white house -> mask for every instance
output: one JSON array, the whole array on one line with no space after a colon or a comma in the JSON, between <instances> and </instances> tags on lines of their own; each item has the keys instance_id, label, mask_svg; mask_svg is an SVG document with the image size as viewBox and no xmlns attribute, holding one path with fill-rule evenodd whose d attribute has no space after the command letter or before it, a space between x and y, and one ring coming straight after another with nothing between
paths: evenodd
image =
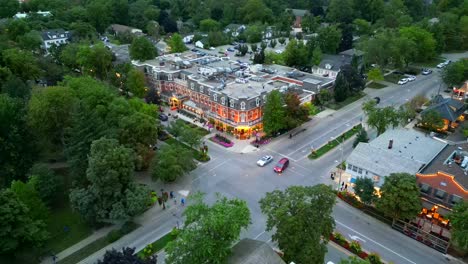
<instances>
[{"instance_id":1,"label":"white house","mask_svg":"<svg viewBox=\"0 0 468 264\"><path fill-rule=\"evenodd\" d=\"M194 37L194 35L188 35L187 37L186 35L183 39L183 42L186 44L191 43L193 41Z\"/></svg>"},{"instance_id":2,"label":"white house","mask_svg":"<svg viewBox=\"0 0 468 264\"><path fill-rule=\"evenodd\" d=\"M337 55L324 54L322 59L319 65L312 67L312 72L313 74L331 78L335 80L342 67L346 65L351 63L353 56L357 56L359 64L362 61L363 52L355 49L351 49L342 52Z\"/></svg>"},{"instance_id":3,"label":"white house","mask_svg":"<svg viewBox=\"0 0 468 264\"><path fill-rule=\"evenodd\" d=\"M375 187L380 187L384 182L385 177L393 173L408 173L414 175L421 170L427 165L448 145L423 133L410 129L401 129L388 130L378 137L369 143L359 143L353 151L346 161L347 167L345 172L351 175L351 182L358 177L366 177L373 179Z\"/></svg>"},{"instance_id":4,"label":"white house","mask_svg":"<svg viewBox=\"0 0 468 264\"><path fill-rule=\"evenodd\" d=\"M200 41L196 41L198 42L195 42L195 46L199 48L204 48L204 44Z\"/></svg>"},{"instance_id":5,"label":"white house","mask_svg":"<svg viewBox=\"0 0 468 264\"><path fill-rule=\"evenodd\" d=\"M13 16L13 18L18 19L23 19L28 17L30 13L25 13L19 12ZM37 11L36 13L32 12L32 14L35 14L40 15L44 17L52 16L52 13L49 11Z\"/></svg>"},{"instance_id":6,"label":"white house","mask_svg":"<svg viewBox=\"0 0 468 264\"><path fill-rule=\"evenodd\" d=\"M53 45L59 46L68 43L71 37L70 31L66 31L62 29L55 29L53 30L42 31L41 35L42 37L43 43L41 47L42 47L47 53L49 48Z\"/></svg>"}]
</instances>

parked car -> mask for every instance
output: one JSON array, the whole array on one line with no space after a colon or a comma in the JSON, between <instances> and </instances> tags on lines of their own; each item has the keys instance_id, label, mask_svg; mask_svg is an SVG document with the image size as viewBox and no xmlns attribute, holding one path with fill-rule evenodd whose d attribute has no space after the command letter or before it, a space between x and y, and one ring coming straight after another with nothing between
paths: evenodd
<instances>
[{"instance_id":1,"label":"parked car","mask_svg":"<svg viewBox=\"0 0 468 264\"><path fill-rule=\"evenodd\" d=\"M167 121L168 120L168 116L165 114L161 113L160 115L159 113L159 119L162 121Z\"/></svg>"},{"instance_id":2,"label":"parked car","mask_svg":"<svg viewBox=\"0 0 468 264\"><path fill-rule=\"evenodd\" d=\"M272 74L276 73L276 70L269 68L263 68L262 67L261 72L269 73L267 74Z\"/></svg>"},{"instance_id":3,"label":"parked car","mask_svg":"<svg viewBox=\"0 0 468 264\"><path fill-rule=\"evenodd\" d=\"M374 97L374 99L377 105L378 104L379 104L381 100L380 97Z\"/></svg>"},{"instance_id":4,"label":"parked car","mask_svg":"<svg viewBox=\"0 0 468 264\"><path fill-rule=\"evenodd\" d=\"M407 83L408 83L409 80L406 78L404 78L398 81L399 86L400 85L403 85Z\"/></svg>"},{"instance_id":5,"label":"parked car","mask_svg":"<svg viewBox=\"0 0 468 264\"><path fill-rule=\"evenodd\" d=\"M289 164L289 160L286 158L282 158L282 160L281 158L275 167L274 166L274 171L278 173L282 173L287 168Z\"/></svg>"},{"instance_id":6,"label":"parked car","mask_svg":"<svg viewBox=\"0 0 468 264\"><path fill-rule=\"evenodd\" d=\"M194 48L190 50L193 52L198 52L198 49Z\"/></svg>"},{"instance_id":7,"label":"parked car","mask_svg":"<svg viewBox=\"0 0 468 264\"><path fill-rule=\"evenodd\" d=\"M447 65L443 63L439 63L437 66L437 68L439 68L440 69L445 67Z\"/></svg>"},{"instance_id":8,"label":"parked car","mask_svg":"<svg viewBox=\"0 0 468 264\"><path fill-rule=\"evenodd\" d=\"M422 73L421 71L422 75L428 75L432 73L432 70L428 69L422 69Z\"/></svg>"},{"instance_id":9,"label":"parked car","mask_svg":"<svg viewBox=\"0 0 468 264\"><path fill-rule=\"evenodd\" d=\"M235 52L235 49L233 48L227 48L227 51L231 52Z\"/></svg>"},{"instance_id":10,"label":"parked car","mask_svg":"<svg viewBox=\"0 0 468 264\"><path fill-rule=\"evenodd\" d=\"M447 65L451 63L451 60L447 60L442 63L445 65Z\"/></svg>"},{"instance_id":11,"label":"parked car","mask_svg":"<svg viewBox=\"0 0 468 264\"><path fill-rule=\"evenodd\" d=\"M408 81L412 81L416 80L416 77L412 75L409 75L407 78Z\"/></svg>"},{"instance_id":12,"label":"parked car","mask_svg":"<svg viewBox=\"0 0 468 264\"><path fill-rule=\"evenodd\" d=\"M272 161L273 159L273 157L269 155L267 155L261 158L261 159L257 161L257 165L261 167L262 167L266 165Z\"/></svg>"},{"instance_id":13,"label":"parked car","mask_svg":"<svg viewBox=\"0 0 468 264\"><path fill-rule=\"evenodd\" d=\"M288 72L287 71L286 76L290 78L294 78L303 77L305 74L299 71L290 71L292 72Z\"/></svg>"},{"instance_id":14,"label":"parked car","mask_svg":"<svg viewBox=\"0 0 468 264\"><path fill-rule=\"evenodd\" d=\"M215 50L215 48L213 47L208 48L211 50Z\"/></svg>"}]
</instances>

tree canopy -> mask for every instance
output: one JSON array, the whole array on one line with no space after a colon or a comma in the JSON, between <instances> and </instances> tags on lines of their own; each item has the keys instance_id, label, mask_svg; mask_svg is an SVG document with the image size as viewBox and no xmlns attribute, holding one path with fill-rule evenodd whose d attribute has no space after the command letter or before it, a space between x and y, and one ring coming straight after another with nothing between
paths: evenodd
<instances>
[{"instance_id":1,"label":"tree canopy","mask_svg":"<svg viewBox=\"0 0 468 264\"><path fill-rule=\"evenodd\" d=\"M143 61L153 59L157 56L158 56L158 53L156 47L145 37L143 36L141 37L134 38L134 39L129 49L130 57L135 60Z\"/></svg>"},{"instance_id":2,"label":"tree canopy","mask_svg":"<svg viewBox=\"0 0 468 264\"><path fill-rule=\"evenodd\" d=\"M285 127L285 118L286 114L283 108L284 101L280 92L275 90L267 95L265 104L263 110L263 119L264 131L269 134L272 134L278 132Z\"/></svg>"},{"instance_id":3,"label":"tree canopy","mask_svg":"<svg viewBox=\"0 0 468 264\"><path fill-rule=\"evenodd\" d=\"M453 212L448 216L451 222L451 225L453 229L451 233L453 241L455 242L456 246L464 250L468 250L468 202L464 201L457 204L453 207Z\"/></svg>"},{"instance_id":4,"label":"tree canopy","mask_svg":"<svg viewBox=\"0 0 468 264\"><path fill-rule=\"evenodd\" d=\"M391 126L394 128L398 126L402 121L402 113L397 110L391 106L380 108L376 107L376 102L373 100L365 103L363 106L364 113L367 115L367 124L371 127L376 128L378 135L379 135L385 132L387 128Z\"/></svg>"},{"instance_id":5,"label":"tree canopy","mask_svg":"<svg viewBox=\"0 0 468 264\"><path fill-rule=\"evenodd\" d=\"M199 263L225 263L228 256L230 255L232 246L239 238L241 231L247 228L250 223L250 212L246 202L237 198L231 199L222 196L218 196L216 201L211 206L203 202L203 194L198 193L191 196L191 203L184 212L186 219L183 227L176 240L169 243L166 248L167 256L166 261L168 264Z\"/></svg>"},{"instance_id":6,"label":"tree canopy","mask_svg":"<svg viewBox=\"0 0 468 264\"><path fill-rule=\"evenodd\" d=\"M358 177L356 180L354 190L355 194L361 199L361 201L367 204L370 204L375 200L376 196L374 187L374 183L371 178L363 177Z\"/></svg>"},{"instance_id":7,"label":"tree canopy","mask_svg":"<svg viewBox=\"0 0 468 264\"><path fill-rule=\"evenodd\" d=\"M268 193L259 201L262 212L267 218L267 231L275 230L271 240L278 242L279 247L284 253L284 258L288 263L293 261L297 263L322 263L327 250L326 246L330 235L335 227L335 223L331 215L333 207L335 203L336 196L330 186L321 184L313 186L293 186L289 187L284 191L277 190Z\"/></svg>"}]
</instances>

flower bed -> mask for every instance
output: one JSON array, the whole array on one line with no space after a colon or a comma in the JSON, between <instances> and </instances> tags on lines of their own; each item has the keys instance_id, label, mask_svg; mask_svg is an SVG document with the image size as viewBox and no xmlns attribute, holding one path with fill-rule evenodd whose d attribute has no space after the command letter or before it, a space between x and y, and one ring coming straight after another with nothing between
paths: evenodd
<instances>
[{"instance_id":1,"label":"flower bed","mask_svg":"<svg viewBox=\"0 0 468 264\"><path fill-rule=\"evenodd\" d=\"M360 244L356 241L348 242L345 237L341 234L337 232L330 234L330 240L334 242L342 247L358 256L362 259L367 260L372 264L383 264L382 260L381 260L379 255L375 253L368 254L367 252L363 251Z\"/></svg>"},{"instance_id":2,"label":"flower bed","mask_svg":"<svg viewBox=\"0 0 468 264\"><path fill-rule=\"evenodd\" d=\"M235 144L233 142L225 137L218 134L217 134L209 139L214 142L227 148L230 147L231 147Z\"/></svg>"},{"instance_id":3,"label":"flower bed","mask_svg":"<svg viewBox=\"0 0 468 264\"><path fill-rule=\"evenodd\" d=\"M257 141L256 139L250 142L250 144L255 145L253 146L258 145L265 145L271 142L271 138L267 137L263 137L261 138Z\"/></svg>"}]
</instances>

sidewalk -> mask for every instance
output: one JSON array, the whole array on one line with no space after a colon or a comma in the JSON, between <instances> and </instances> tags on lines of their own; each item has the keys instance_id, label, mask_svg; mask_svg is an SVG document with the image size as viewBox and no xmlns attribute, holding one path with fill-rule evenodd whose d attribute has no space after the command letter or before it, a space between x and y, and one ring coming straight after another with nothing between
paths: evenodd
<instances>
[{"instance_id":1,"label":"sidewalk","mask_svg":"<svg viewBox=\"0 0 468 264\"><path fill-rule=\"evenodd\" d=\"M95 241L105 236L110 232L119 228L119 226L117 225L107 227L103 228L97 230L91 235L77 243L66 249L57 254L56 253L57 260L61 260L81 249ZM41 262L41 264L48 264L55 263L52 258L52 256L46 256Z\"/></svg>"}]
</instances>

